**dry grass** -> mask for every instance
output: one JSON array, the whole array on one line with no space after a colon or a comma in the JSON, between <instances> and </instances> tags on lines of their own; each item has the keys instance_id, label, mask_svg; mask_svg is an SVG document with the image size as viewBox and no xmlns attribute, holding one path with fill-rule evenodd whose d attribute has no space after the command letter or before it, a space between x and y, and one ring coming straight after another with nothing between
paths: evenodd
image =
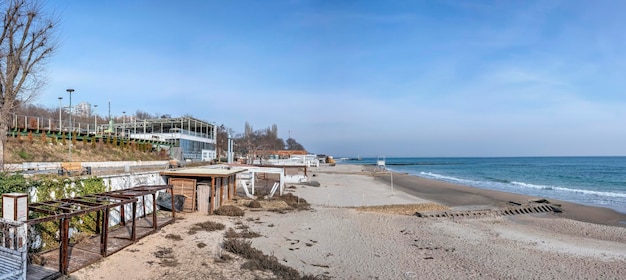
<instances>
[{"instance_id":1,"label":"dry grass","mask_svg":"<svg viewBox=\"0 0 626 280\"><path fill-rule=\"evenodd\" d=\"M226 205L222 206L213 212L217 215L226 216L244 216L244 210L236 206L232 205Z\"/></svg>"},{"instance_id":2,"label":"dry grass","mask_svg":"<svg viewBox=\"0 0 626 280\"><path fill-rule=\"evenodd\" d=\"M157 251L155 253L154 251L154 256L159 259L160 259L160 262L161 266L174 267L178 266L179 263L178 263L173 254L173 252L172 248L169 248L159 247Z\"/></svg>"},{"instance_id":3,"label":"dry grass","mask_svg":"<svg viewBox=\"0 0 626 280\"><path fill-rule=\"evenodd\" d=\"M233 253L248 259L248 261L243 264L241 268L255 270L271 270L278 279L301 279L300 273L294 269L280 264L276 257L266 255L261 251L252 247L251 242L240 239L230 238L224 240L223 246L226 251Z\"/></svg>"},{"instance_id":4,"label":"dry grass","mask_svg":"<svg viewBox=\"0 0 626 280\"><path fill-rule=\"evenodd\" d=\"M249 208L262 208L262 206L261 202L260 202L256 200L252 200L254 201L250 201L250 203L248 205Z\"/></svg>"},{"instance_id":5,"label":"dry grass","mask_svg":"<svg viewBox=\"0 0 626 280\"><path fill-rule=\"evenodd\" d=\"M225 237L228 238L254 238L259 237L262 235L258 233L257 232L251 231L247 228L244 229L240 232L235 231L233 228L229 228L225 233Z\"/></svg>"},{"instance_id":6,"label":"dry grass","mask_svg":"<svg viewBox=\"0 0 626 280\"><path fill-rule=\"evenodd\" d=\"M415 215L416 212L427 211L444 211L449 209L449 207L433 203L423 203L419 204L412 204L390 205L372 206L354 207L354 209L361 211L374 212L385 213L389 214L410 215Z\"/></svg>"},{"instance_id":7,"label":"dry grass","mask_svg":"<svg viewBox=\"0 0 626 280\"><path fill-rule=\"evenodd\" d=\"M6 163L41 162L58 162L67 161L67 155L68 149L67 145L62 145L60 142L56 144L48 143L44 144L39 136L34 138L31 144L24 135L21 142L14 138L9 136L8 140L6 144L4 158ZM138 150L127 147L123 149L121 147L96 144L94 148L90 143L84 144L79 140L72 148L72 159L75 161L87 161L91 162L108 161L139 160L145 161L156 160L164 160L156 153L145 153ZM48 142L52 138L47 138Z\"/></svg>"},{"instance_id":8,"label":"dry grass","mask_svg":"<svg viewBox=\"0 0 626 280\"><path fill-rule=\"evenodd\" d=\"M164 237L167 239L170 239L176 241L180 241L184 239L179 235L175 234L168 234Z\"/></svg>"},{"instance_id":9,"label":"dry grass","mask_svg":"<svg viewBox=\"0 0 626 280\"><path fill-rule=\"evenodd\" d=\"M206 221L208 222L198 223L194 224L189 230L188 234L192 235L197 233L199 231L206 231L208 232L222 230L225 228L225 225L223 224L210 221Z\"/></svg>"},{"instance_id":10,"label":"dry grass","mask_svg":"<svg viewBox=\"0 0 626 280\"><path fill-rule=\"evenodd\" d=\"M280 200L285 202L292 208L298 210L309 210L310 208L310 204L304 199L292 194L293 193L288 193L278 197L277 200Z\"/></svg>"}]
</instances>

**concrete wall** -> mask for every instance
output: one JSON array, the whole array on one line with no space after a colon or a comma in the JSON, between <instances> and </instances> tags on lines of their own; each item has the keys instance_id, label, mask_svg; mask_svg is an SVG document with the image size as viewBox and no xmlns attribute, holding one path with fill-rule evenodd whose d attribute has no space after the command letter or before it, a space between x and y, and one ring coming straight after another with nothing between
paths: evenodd
<instances>
[{"instance_id":1,"label":"concrete wall","mask_svg":"<svg viewBox=\"0 0 626 280\"><path fill-rule=\"evenodd\" d=\"M108 191L120 190L143 185L163 185L167 184L164 177L160 176L158 171L148 171L150 172L129 173L110 175L101 176ZM153 204L154 202L151 195L147 195L143 199L139 198L137 205L137 214L141 216L143 215L152 213ZM115 211L111 211L109 225L112 226L117 225L120 221L120 213L119 206ZM127 221L132 219L132 204L125 205L125 216ZM146 213L143 213L143 202L145 205Z\"/></svg>"},{"instance_id":2,"label":"concrete wall","mask_svg":"<svg viewBox=\"0 0 626 280\"><path fill-rule=\"evenodd\" d=\"M82 166L90 166L93 168L106 167L145 166L150 166L161 165L166 166L169 161L111 161L109 162L82 162ZM56 170L60 169L61 162L27 162L19 164L5 164L5 170L12 171L39 170Z\"/></svg>"}]
</instances>

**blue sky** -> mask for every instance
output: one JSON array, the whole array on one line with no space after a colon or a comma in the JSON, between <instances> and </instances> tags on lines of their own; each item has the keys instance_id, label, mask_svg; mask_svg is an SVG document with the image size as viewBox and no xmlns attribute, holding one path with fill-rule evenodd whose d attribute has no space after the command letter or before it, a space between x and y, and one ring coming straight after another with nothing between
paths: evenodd
<instances>
[{"instance_id":1,"label":"blue sky","mask_svg":"<svg viewBox=\"0 0 626 280\"><path fill-rule=\"evenodd\" d=\"M59 95L67 99L65 89L74 87L73 102L88 102L99 105L97 114L105 114L107 100L111 100L111 114L140 111L178 116L186 114L242 131L247 120L256 130L278 124L279 137L288 138L289 134L311 152L343 156L527 156L626 155L626 32L625 1L220 1L48 1L45 8L60 19L58 51L47 64L48 84L34 103L57 108Z\"/></svg>"}]
</instances>

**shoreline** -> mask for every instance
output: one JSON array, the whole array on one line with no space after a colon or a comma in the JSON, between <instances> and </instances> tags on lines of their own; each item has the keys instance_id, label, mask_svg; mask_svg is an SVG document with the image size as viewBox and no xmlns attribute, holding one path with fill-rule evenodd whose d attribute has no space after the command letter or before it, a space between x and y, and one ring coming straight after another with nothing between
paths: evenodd
<instances>
[{"instance_id":1,"label":"shoreline","mask_svg":"<svg viewBox=\"0 0 626 280\"><path fill-rule=\"evenodd\" d=\"M576 221L554 213L535 213L506 216L493 215L461 218L420 218L410 212L381 211L382 206L396 206L436 204L435 199L405 193L403 189L392 190L383 178L377 177L361 165L311 167L311 179L320 184L295 184L286 186L285 192L304 200L310 205L309 209L277 211L274 204L262 208L248 208L249 199L239 196L231 202L244 210L245 216L236 217L209 215L197 212L177 214L177 221L121 251L72 274L72 279L240 279L245 280L278 278L272 272L247 267L248 260L224 251L223 242L227 231L258 233L257 237L244 239L254 247L282 264L317 279L580 279L584 278L621 279L626 273L626 227L616 227ZM431 198L447 194L449 203L479 202L500 203L495 198L471 193L467 186L455 191L436 187L440 181L426 180L424 193L432 192ZM225 224L224 230L190 232L195 225L209 221ZM398 181L398 187L414 184L415 177Z\"/></svg>"},{"instance_id":2,"label":"shoreline","mask_svg":"<svg viewBox=\"0 0 626 280\"><path fill-rule=\"evenodd\" d=\"M475 187L431 179L403 173L393 172L393 178L394 188L398 189L408 194L439 203L446 206L453 207L476 205L488 205L498 207L502 207L506 205L508 201L523 202L527 202L531 199L544 198L495 190L484 189ZM545 198L552 203L560 204L563 212L554 215L578 221L611 226L626 227L626 214L618 212L612 209L598 206L592 206L549 198ZM389 176L380 176L376 179L389 185L391 180ZM368 170L373 172L374 167L367 165L359 165Z\"/></svg>"}]
</instances>

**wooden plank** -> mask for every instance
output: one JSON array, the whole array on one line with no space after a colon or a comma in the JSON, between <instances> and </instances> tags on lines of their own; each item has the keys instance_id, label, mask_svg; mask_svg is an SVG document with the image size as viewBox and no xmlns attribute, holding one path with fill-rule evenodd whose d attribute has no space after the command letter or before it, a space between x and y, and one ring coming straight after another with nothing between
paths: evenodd
<instances>
[{"instance_id":1,"label":"wooden plank","mask_svg":"<svg viewBox=\"0 0 626 280\"><path fill-rule=\"evenodd\" d=\"M209 203L210 202L209 210L209 214L211 214L212 215L215 209L214 205L215 197L215 177L211 178L210 197Z\"/></svg>"},{"instance_id":2,"label":"wooden plank","mask_svg":"<svg viewBox=\"0 0 626 280\"><path fill-rule=\"evenodd\" d=\"M200 213L208 214L209 213L209 209L210 193L211 188L210 184L202 183L201 183L197 185L197 198L198 202L197 206Z\"/></svg>"},{"instance_id":3,"label":"wooden plank","mask_svg":"<svg viewBox=\"0 0 626 280\"><path fill-rule=\"evenodd\" d=\"M219 202L219 206L221 206L223 205L224 195L224 177L220 178L220 186L219 195L220 197Z\"/></svg>"},{"instance_id":4,"label":"wooden plank","mask_svg":"<svg viewBox=\"0 0 626 280\"><path fill-rule=\"evenodd\" d=\"M60 255L59 258L59 270L63 275L68 275L69 261L68 255L69 237L69 224L70 218L62 218L60 225L60 236L61 242L59 250Z\"/></svg>"},{"instance_id":5,"label":"wooden plank","mask_svg":"<svg viewBox=\"0 0 626 280\"><path fill-rule=\"evenodd\" d=\"M181 195L185 196L185 202L183 208L183 212L191 212L195 211L196 207L196 179L176 178L169 178L169 185L173 185L172 192L173 195Z\"/></svg>"}]
</instances>

